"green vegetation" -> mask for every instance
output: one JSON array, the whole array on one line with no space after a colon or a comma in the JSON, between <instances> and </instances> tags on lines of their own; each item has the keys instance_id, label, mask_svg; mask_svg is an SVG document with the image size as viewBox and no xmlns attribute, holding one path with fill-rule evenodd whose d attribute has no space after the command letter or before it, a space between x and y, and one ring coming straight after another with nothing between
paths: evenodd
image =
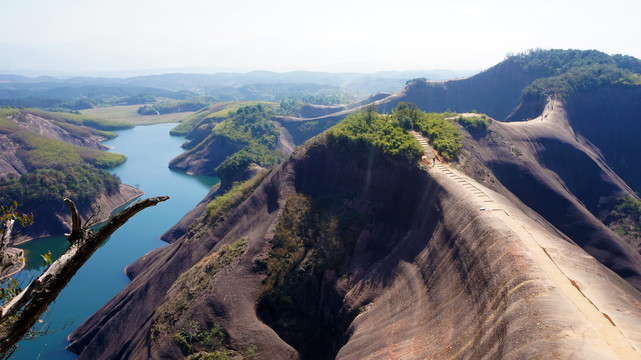
<instances>
[{"instance_id":1,"label":"green vegetation","mask_svg":"<svg viewBox=\"0 0 641 360\"><path fill-rule=\"evenodd\" d=\"M78 204L89 204L98 195L104 192L111 194L118 190L120 182L118 177L110 174L103 170L97 169L85 164L79 165L65 165L59 164L54 168L39 169L34 172L19 176L11 174L0 179L0 203L8 203L15 200L27 208L48 203L59 203L62 198L67 197L72 198Z\"/></svg>"},{"instance_id":2,"label":"green vegetation","mask_svg":"<svg viewBox=\"0 0 641 360\"><path fill-rule=\"evenodd\" d=\"M641 237L641 201L629 195L624 195L619 198L615 208L604 221L614 231L620 236L626 239L635 239L636 243Z\"/></svg>"},{"instance_id":3,"label":"green vegetation","mask_svg":"<svg viewBox=\"0 0 641 360\"><path fill-rule=\"evenodd\" d=\"M426 116L423 121L417 122L419 130L427 135L431 143L437 152L447 160L454 160L462 149L462 142L460 132L454 123L446 117L447 113L436 114L436 113L425 114Z\"/></svg>"},{"instance_id":4,"label":"green vegetation","mask_svg":"<svg viewBox=\"0 0 641 360\"><path fill-rule=\"evenodd\" d=\"M481 117L466 117L460 116L458 119L458 123L468 130L468 132L473 133L482 133L486 131L488 125L485 116Z\"/></svg>"},{"instance_id":5,"label":"green vegetation","mask_svg":"<svg viewBox=\"0 0 641 360\"><path fill-rule=\"evenodd\" d=\"M228 336L220 323L216 323L208 330L202 330L196 321L190 318L177 329L172 336L172 340L180 345L183 351L188 354L194 354L194 347L198 345L202 349L206 349L209 351L202 351L187 358L191 359L231 359L232 353L223 347L227 340Z\"/></svg>"},{"instance_id":6,"label":"green vegetation","mask_svg":"<svg viewBox=\"0 0 641 360\"><path fill-rule=\"evenodd\" d=\"M456 114L448 113L426 113L417 108L415 104L411 103L399 102L392 115L404 129L408 129L412 128L418 130L428 137L430 142L436 151L444 158L448 160L454 160L460 152L462 148L462 143L460 131L451 119Z\"/></svg>"},{"instance_id":7,"label":"green vegetation","mask_svg":"<svg viewBox=\"0 0 641 360\"><path fill-rule=\"evenodd\" d=\"M321 273L326 268L335 266L345 251L339 239L339 229L349 225L340 226L338 219L319 206L313 203L311 199L301 195L294 195L287 200L282 217L277 225L272 243L272 248L269 256L262 265L267 277L263 280L265 294L272 297L272 301L290 303L282 296L287 296L285 287L290 277L295 276L295 268L301 271Z\"/></svg>"},{"instance_id":8,"label":"green vegetation","mask_svg":"<svg viewBox=\"0 0 641 360\"><path fill-rule=\"evenodd\" d=\"M370 224L370 219L344 206L342 199L330 198L313 198L300 194L295 194L287 199L282 214L275 228L270 252L267 258L256 260L256 266L266 274L263 283L263 293L258 310L260 315L283 339L303 353L303 358L311 358L309 351L332 351L333 328L323 323L328 320L320 313L317 302L306 300L320 295L323 279L328 270L334 270L338 277L344 272L343 265L346 254L352 253L360 231L353 230L367 228ZM320 356L316 353L317 358L326 358L329 356ZM304 296L300 289L305 289Z\"/></svg>"},{"instance_id":9,"label":"green vegetation","mask_svg":"<svg viewBox=\"0 0 641 360\"><path fill-rule=\"evenodd\" d=\"M607 65L591 65L571 69L560 75L535 80L532 84L523 90L523 97L542 98L540 97L559 95L562 97L567 97L580 90L587 90L605 86L626 87L641 86L641 75L624 69L619 68L614 65L609 64Z\"/></svg>"},{"instance_id":10,"label":"green vegetation","mask_svg":"<svg viewBox=\"0 0 641 360\"><path fill-rule=\"evenodd\" d=\"M272 103L261 101L246 101L244 102L227 102L210 105L200 110L184 119L174 128L170 131L170 135L177 136L185 136L197 126L203 126L207 124L215 124L223 120L228 117L234 112L238 111L240 108L248 106L261 105L268 108L274 104Z\"/></svg>"},{"instance_id":11,"label":"green vegetation","mask_svg":"<svg viewBox=\"0 0 641 360\"><path fill-rule=\"evenodd\" d=\"M226 158L216 169L217 175L222 179L227 179L232 177L245 169L253 163L265 168L269 168L280 163L286 159L286 155L282 152L269 150L269 149L266 145L252 143L243 148L239 151Z\"/></svg>"},{"instance_id":12,"label":"green vegetation","mask_svg":"<svg viewBox=\"0 0 641 360\"><path fill-rule=\"evenodd\" d=\"M312 95L290 95L281 100L281 107L293 104L303 104L326 105L336 105L347 104L353 102L358 101L354 94L344 89L338 90L324 90Z\"/></svg>"},{"instance_id":13,"label":"green vegetation","mask_svg":"<svg viewBox=\"0 0 641 360\"><path fill-rule=\"evenodd\" d=\"M109 153L94 149L76 146L60 141L42 137L25 132L21 132L14 137L22 144L20 149L16 151L16 155L28 166L33 169L47 168L61 166L65 167L81 165L85 162L101 168L110 168L122 164L126 159L125 155L114 153Z\"/></svg>"},{"instance_id":14,"label":"green vegetation","mask_svg":"<svg viewBox=\"0 0 641 360\"><path fill-rule=\"evenodd\" d=\"M508 57L504 62L514 64L520 67L525 71L536 74L540 77L523 90L523 97L540 98L557 95L564 97L571 96L574 92L604 86L628 87L641 85L641 61L631 56L615 55L611 56L595 50L555 50L533 50Z\"/></svg>"},{"instance_id":15,"label":"green vegetation","mask_svg":"<svg viewBox=\"0 0 641 360\"><path fill-rule=\"evenodd\" d=\"M217 99L213 97L196 97L186 100L169 100L142 106L137 109L137 113L141 115L157 115L173 113L188 112L197 111L213 103L217 102Z\"/></svg>"},{"instance_id":16,"label":"green vegetation","mask_svg":"<svg viewBox=\"0 0 641 360\"><path fill-rule=\"evenodd\" d=\"M378 114L375 109L370 108L366 110L350 114L342 121L328 131L328 145L343 151L354 151L360 153L366 153L371 149L376 149L381 153L392 158L409 160L414 159L422 155L423 151L420 145L414 137L405 132L400 122L388 116Z\"/></svg>"},{"instance_id":17,"label":"green vegetation","mask_svg":"<svg viewBox=\"0 0 641 360\"><path fill-rule=\"evenodd\" d=\"M5 117L19 114L20 110L19 110L15 108L7 107L2 107L4 108L0 108L0 118L5 118Z\"/></svg>"},{"instance_id":18,"label":"green vegetation","mask_svg":"<svg viewBox=\"0 0 641 360\"><path fill-rule=\"evenodd\" d=\"M270 123L270 111L271 109L261 104L240 107L235 113L231 113L229 117L216 125L212 132L216 135L225 136L234 141L240 142L261 144L271 148L276 145L278 139L279 131L277 127Z\"/></svg>"},{"instance_id":19,"label":"green vegetation","mask_svg":"<svg viewBox=\"0 0 641 360\"><path fill-rule=\"evenodd\" d=\"M280 102L280 103L278 107L278 113L281 115L289 115L298 110L303 106L303 104L300 100L296 99L285 99Z\"/></svg>"},{"instance_id":20,"label":"green vegetation","mask_svg":"<svg viewBox=\"0 0 641 360\"><path fill-rule=\"evenodd\" d=\"M132 128L132 125L122 122L91 117L86 115L61 112L46 112L34 109L28 109L24 111L27 113L61 122L84 126L105 131L111 131Z\"/></svg>"},{"instance_id":21,"label":"green vegetation","mask_svg":"<svg viewBox=\"0 0 641 360\"><path fill-rule=\"evenodd\" d=\"M4 117L0 117L0 131L8 135L18 146L15 154L26 166L31 171L20 176L13 174L0 178L0 204L16 200L28 209L50 203L59 203L63 197L69 197L79 204L89 204L101 193L111 194L118 190L120 182L118 178L99 168L109 168L123 163L126 159L124 155L106 152L95 149L77 146L61 141L47 138L34 134L18 126ZM74 135L85 138L100 133L95 130L79 126L54 117L53 121ZM52 114L29 110L19 112L11 111L11 116L24 116L30 114L51 119Z\"/></svg>"},{"instance_id":22,"label":"green vegetation","mask_svg":"<svg viewBox=\"0 0 641 360\"><path fill-rule=\"evenodd\" d=\"M273 150L277 143L280 130L270 122L270 109L260 104L240 108L215 126L211 132L215 135L225 137L235 142L247 144L244 148L228 157L215 169L220 179L229 179L253 163L266 167L275 166L287 157L279 151Z\"/></svg>"},{"instance_id":23,"label":"green vegetation","mask_svg":"<svg viewBox=\"0 0 641 360\"><path fill-rule=\"evenodd\" d=\"M594 65L606 65L608 64L617 65L617 58L596 50L569 50L555 49L545 50L537 49L535 50L530 50L526 52L509 56L505 61L518 65L525 71L549 76L563 73L575 68Z\"/></svg>"},{"instance_id":24,"label":"green vegetation","mask_svg":"<svg viewBox=\"0 0 641 360\"><path fill-rule=\"evenodd\" d=\"M231 264L245 252L248 246L244 237L232 244L223 245L220 250L207 256L181 275L172 286L168 293L173 294L168 301L159 306L154 314L152 326L152 340L156 340L159 336L171 334L171 338L174 342L178 343L186 354L192 354L197 350L208 352L227 352L224 346L228 337L220 323L214 323L208 330L203 330L191 315L183 315L186 309L207 290L211 278L218 272ZM210 357L193 357L197 359Z\"/></svg>"},{"instance_id":25,"label":"green vegetation","mask_svg":"<svg viewBox=\"0 0 641 360\"><path fill-rule=\"evenodd\" d=\"M209 217L212 221L216 221L228 211L232 208L239 204L249 196L249 195L262 181L267 174L267 171L262 175L258 175L244 182L235 184L232 188L222 195L218 196L208 203L207 206Z\"/></svg>"},{"instance_id":26,"label":"green vegetation","mask_svg":"<svg viewBox=\"0 0 641 360\"><path fill-rule=\"evenodd\" d=\"M84 161L93 165L99 168L106 169L112 168L116 166L120 165L126 161L126 156L121 154L115 153L111 153L93 149L87 148L78 148L80 155Z\"/></svg>"}]
</instances>

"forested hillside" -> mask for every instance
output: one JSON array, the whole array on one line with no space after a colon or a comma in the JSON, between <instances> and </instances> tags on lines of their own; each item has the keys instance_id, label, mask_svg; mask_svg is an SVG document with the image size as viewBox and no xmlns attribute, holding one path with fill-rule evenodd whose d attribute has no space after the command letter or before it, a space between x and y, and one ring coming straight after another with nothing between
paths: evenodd
<instances>
[{"instance_id":1,"label":"forested hillside","mask_svg":"<svg viewBox=\"0 0 641 360\"><path fill-rule=\"evenodd\" d=\"M0 150L0 204L10 204L17 200L21 211L36 213L40 219L35 225L27 229L27 236L62 233L64 225L55 221L55 214L63 215L66 210L62 200L65 196L71 198L80 206L83 213L87 214L98 197L119 195L121 188L120 179L104 170L118 165L126 160L125 155L105 152L106 147L99 142L117 135L115 133L97 129L117 129L128 128L125 124L65 113L49 113L37 110L5 109L0 109Z\"/></svg>"}]
</instances>

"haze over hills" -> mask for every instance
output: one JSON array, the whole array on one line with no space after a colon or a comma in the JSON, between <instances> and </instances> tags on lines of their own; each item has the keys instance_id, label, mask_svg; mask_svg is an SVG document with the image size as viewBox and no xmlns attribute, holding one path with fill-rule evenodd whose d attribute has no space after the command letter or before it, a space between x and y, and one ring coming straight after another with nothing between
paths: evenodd
<instances>
[{"instance_id":1,"label":"haze over hills","mask_svg":"<svg viewBox=\"0 0 641 360\"><path fill-rule=\"evenodd\" d=\"M380 91L395 91L403 87L408 78L424 77L435 80L441 80L461 77L471 74L446 70L433 70L429 71L390 71L367 74L363 73L333 73L300 71L281 73L266 71L254 71L246 73L189 74L179 73L122 78L104 77L62 77L42 76L33 78L24 76L0 73L0 105L32 107L64 108L78 110L86 108L74 104L84 99L90 99L94 106L121 104L144 104L150 102L149 96L176 99L185 99L192 96L203 95L213 96L223 100L261 100L278 101L290 97L300 97L321 94L343 94L348 102L363 98Z\"/></svg>"},{"instance_id":2,"label":"haze over hills","mask_svg":"<svg viewBox=\"0 0 641 360\"><path fill-rule=\"evenodd\" d=\"M641 258L638 233L639 189L637 159L641 81L638 59L592 51L550 50L517 55L471 78L442 82L410 81L402 90L348 106L302 106L288 116L272 115L272 125L278 128L278 140L259 121L247 122L244 128L259 127L269 150L289 141L298 146L287 160L270 170L256 171L257 175L223 195L224 185L216 189L163 237L172 244L149 253L126 269L133 282L70 335L71 348L80 358L250 356L261 358L509 358L561 357L641 358ZM216 118L211 106L185 129L199 155L180 157L186 164L211 160L202 170L218 169L216 138L242 139L226 119L264 114L255 106L236 110L229 118ZM408 127L426 132L437 154L434 163L417 162L424 148L432 158L432 146L421 145L403 130ZM407 119L398 108L403 102L413 102L423 111L453 111L447 115L427 116L409 110ZM456 148L456 137L444 138L438 127L446 124L462 134ZM397 111L391 116L374 114L374 109L384 112Z\"/></svg>"}]
</instances>

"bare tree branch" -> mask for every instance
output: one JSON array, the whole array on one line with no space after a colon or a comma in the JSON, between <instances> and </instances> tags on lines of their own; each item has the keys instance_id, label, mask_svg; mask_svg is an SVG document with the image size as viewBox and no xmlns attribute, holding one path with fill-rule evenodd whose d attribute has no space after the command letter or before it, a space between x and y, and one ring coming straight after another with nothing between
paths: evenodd
<instances>
[{"instance_id":1,"label":"bare tree branch","mask_svg":"<svg viewBox=\"0 0 641 360\"><path fill-rule=\"evenodd\" d=\"M98 232L84 234L79 219L80 236L75 239L65 253L57 260L41 275L27 286L21 293L16 296L7 304L0 308L0 354L7 352L24 336L81 267L107 238L116 230L123 225L134 215L144 209L169 199L169 196L158 196L139 201L112 218ZM75 206L72 202L65 199L72 212L72 219ZM78 232L74 219L74 227L68 239Z\"/></svg>"},{"instance_id":2,"label":"bare tree branch","mask_svg":"<svg viewBox=\"0 0 641 360\"><path fill-rule=\"evenodd\" d=\"M10 244L12 230L15 220L11 219L5 222L1 240L0 241L2 248L6 247Z\"/></svg>"},{"instance_id":3,"label":"bare tree branch","mask_svg":"<svg viewBox=\"0 0 641 360\"><path fill-rule=\"evenodd\" d=\"M75 204L72 200L68 198L63 198L64 202L69 206L71 212L72 220L72 230L70 234L65 234L68 241L72 244L77 240L83 236L81 221L82 221Z\"/></svg>"}]
</instances>

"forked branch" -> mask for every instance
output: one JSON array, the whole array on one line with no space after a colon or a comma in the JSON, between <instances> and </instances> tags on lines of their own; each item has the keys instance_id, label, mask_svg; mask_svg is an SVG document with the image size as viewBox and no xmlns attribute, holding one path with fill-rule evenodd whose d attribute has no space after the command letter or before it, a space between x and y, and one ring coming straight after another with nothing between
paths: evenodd
<instances>
[{"instance_id":1,"label":"forked branch","mask_svg":"<svg viewBox=\"0 0 641 360\"><path fill-rule=\"evenodd\" d=\"M66 252L47 269L44 273L34 280L19 294L4 306L0 307L0 355L8 352L31 328L41 315L56 298L61 291L80 268L109 236L137 213L146 208L167 200L169 196L158 196L139 201L112 218L99 230L94 233L83 231L80 217L75 206L71 200L65 199L72 212L72 232L67 237L71 243Z\"/></svg>"}]
</instances>

